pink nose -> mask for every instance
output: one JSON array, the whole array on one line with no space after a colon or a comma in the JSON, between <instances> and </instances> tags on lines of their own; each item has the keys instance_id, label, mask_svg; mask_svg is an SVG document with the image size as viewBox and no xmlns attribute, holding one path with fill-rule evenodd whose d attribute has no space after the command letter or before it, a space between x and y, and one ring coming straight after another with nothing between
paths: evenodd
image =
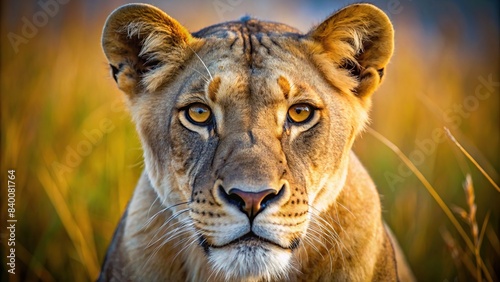
<instances>
[{"instance_id":1,"label":"pink nose","mask_svg":"<svg viewBox=\"0 0 500 282\"><path fill-rule=\"evenodd\" d=\"M269 202L277 196L277 191L270 189L258 192L247 192L234 188L229 191L228 196L242 211L246 213L249 218L252 219L263 209L264 209Z\"/></svg>"}]
</instances>

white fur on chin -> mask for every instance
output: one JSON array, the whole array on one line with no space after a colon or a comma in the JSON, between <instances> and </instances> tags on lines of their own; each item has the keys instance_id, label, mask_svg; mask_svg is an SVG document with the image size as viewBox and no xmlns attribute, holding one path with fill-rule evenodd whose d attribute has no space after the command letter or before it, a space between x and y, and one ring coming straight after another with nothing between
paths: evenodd
<instances>
[{"instance_id":1,"label":"white fur on chin","mask_svg":"<svg viewBox=\"0 0 500 282\"><path fill-rule=\"evenodd\" d=\"M262 243L254 242L245 242L236 245L232 245L221 248L210 248L209 259L214 271L214 275L220 277L226 281L246 281L246 282L279 280L286 279L289 272L292 267L290 262L291 258L291 251L270 245L262 247Z\"/></svg>"}]
</instances>

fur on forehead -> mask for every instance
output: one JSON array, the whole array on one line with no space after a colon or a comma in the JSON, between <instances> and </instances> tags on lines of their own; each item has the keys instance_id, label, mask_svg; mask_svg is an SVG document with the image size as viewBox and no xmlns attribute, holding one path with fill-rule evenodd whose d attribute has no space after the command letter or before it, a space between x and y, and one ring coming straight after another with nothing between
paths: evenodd
<instances>
[{"instance_id":1,"label":"fur on forehead","mask_svg":"<svg viewBox=\"0 0 500 282\"><path fill-rule=\"evenodd\" d=\"M188 60L195 55L206 69L206 65L197 53L204 46L210 49L211 40L196 38L178 22L156 7L144 4L130 4L117 9L109 16L103 31L102 43L104 51L110 63L113 75L120 89L131 97L140 92L153 92L170 81L183 69ZM289 31L278 30L280 41L287 47L292 47L299 37L306 48L297 48L305 51L330 83L345 93L353 93L361 98L369 97L381 82L385 67L393 53L393 28L388 18L380 9L368 4L354 4L338 11L305 35L300 36ZM284 27L254 20L253 21L264 28L282 28Z\"/></svg>"}]
</instances>

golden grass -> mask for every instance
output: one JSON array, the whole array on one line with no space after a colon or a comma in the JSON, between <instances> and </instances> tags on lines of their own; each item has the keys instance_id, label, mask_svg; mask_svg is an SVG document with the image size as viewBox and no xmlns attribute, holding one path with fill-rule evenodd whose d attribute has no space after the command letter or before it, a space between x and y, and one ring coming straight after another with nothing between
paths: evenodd
<instances>
[{"instance_id":1,"label":"golden grass","mask_svg":"<svg viewBox=\"0 0 500 282\"><path fill-rule=\"evenodd\" d=\"M1 117L2 137L2 174L10 167L17 171L16 214L18 219L17 234L17 268L19 275L7 277L10 281L87 281L96 279L107 246L122 212L128 201L140 173L141 153L134 128L121 101L121 93L115 89L114 82L110 76L99 44L100 28L97 24L89 32L84 30L84 26L76 22L71 26L62 27L60 37L43 31L20 48L19 54L15 54L8 43L2 40ZM4 216L2 199L2 221Z\"/></svg>"},{"instance_id":2,"label":"golden grass","mask_svg":"<svg viewBox=\"0 0 500 282\"><path fill-rule=\"evenodd\" d=\"M73 216L73 214L67 204L67 200L65 200L57 184L53 180L48 171L41 169L38 176L39 180L56 211L77 252L80 260L89 274L95 274L99 272L99 265L97 257L93 235L90 229L91 225L87 226L85 234ZM86 222L91 222L87 210L84 209L79 212L78 216Z\"/></svg>"},{"instance_id":3,"label":"golden grass","mask_svg":"<svg viewBox=\"0 0 500 282\"><path fill-rule=\"evenodd\" d=\"M420 171L405 154L402 153L400 149L386 138L376 131L371 128L368 128L367 131L389 148L404 162L417 177L422 183L427 190L452 223L466 243L468 248L472 250L474 249L474 245L458 221L453 214L451 210L445 203L439 195L434 188Z\"/></svg>"},{"instance_id":4,"label":"golden grass","mask_svg":"<svg viewBox=\"0 0 500 282\"><path fill-rule=\"evenodd\" d=\"M140 145L129 117L121 102L122 94L116 89L100 47L100 30L106 14L101 15L93 23L78 21L77 10L70 19L59 26L55 20L15 53L6 39L1 41L1 121L2 175L9 169L16 169L17 264L18 276L5 276L5 252L2 252L2 281L88 281L96 278L110 239L142 170ZM458 39L445 32L433 38L424 36L418 22L398 22L396 26L396 51L382 88L373 95L372 128L396 145L382 146L369 135L363 136L356 142L355 151L367 167L383 195L384 217L396 234L418 279L428 281L484 279L488 281L499 281L500 243L497 232L500 228L500 196L497 190L488 187L498 182L495 171L500 167L499 134L499 88L495 86L487 99L478 100L478 106L462 114L445 115L474 95L481 77L499 81L498 57L498 28L486 24L478 30L484 34L478 37L480 50L464 50ZM450 146L446 144L446 136L433 144L422 142L432 138L434 130L448 127L459 139ZM405 163L413 167L413 173L386 148L398 149L398 156L406 155ZM459 221L448 206L466 206L460 212L464 222ZM403 176L395 183L387 181L387 172ZM19 29L4 24L2 34ZM465 195L459 187L468 173ZM2 194L1 221L5 222L4 203ZM86 151L75 159L73 151ZM468 160L478 168L471 171ZM418 150L424 158L416 159Z\"/></svg>"},{"instance_id":5,"label":"golden grass","mask_svg":"<svg viewBox=\"0 0 500 282\"><path fill-rule=\"evenodd\" d=\"M476 267L471 266L470 260L465 253L460 250L456 245L455 241L451 235L446 231L442 234L443 238L452 252L452 256L456 261L458 257L466 266L477 281L482 281L483 272L489 282L493 281L488 269L485 267L480 254L480 248L485 229L489 219L489 212L484 221L481 236L478 232L478 226L476 220L476 215L477 207L475 203L475 195L471 177L468 173L463 186L469 210L468 212L458 207L454 207L455 212L460 215L463 220L470 226L471 230L472 241L453 214L452 211L446 204L426 178L407 156L395 145L379 133L371 128L368 128L367 131L389 148L405 163L421 182L452 223L464 241L469 249L474 255L476 262ZM447 128L445 128L451 140L457 143ZM472 159L474 164L483 172L483 171L474 159Z\"/></svg>"},{"instance_id":6,"label":"golden grass","mask_svg":"<svg viewBox=\"0 0 500 282\"><path fill-rule=\"evenodd\" d=\"M495 189L499 192L500 192L500 187L494 182L492 178L478 163L463 147L456 139L451 133L448 128L445 128L445 133L446 131L447 135L451 140L460 150L478 169L487 179Z\"/></svg>"}]
</instances>

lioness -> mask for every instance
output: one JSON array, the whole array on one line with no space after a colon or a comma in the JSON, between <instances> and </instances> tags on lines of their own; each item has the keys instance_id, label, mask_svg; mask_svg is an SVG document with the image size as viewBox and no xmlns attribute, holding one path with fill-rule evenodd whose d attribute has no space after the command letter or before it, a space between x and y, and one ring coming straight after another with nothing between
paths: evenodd
<instances>
[{"instance_id":1,"label":"lioness","mask_svg":"<svg viewBox=\"0 0 500 282\"><path fill-rule=\"evenodd\" d=\"M142 3L119 7L108 17L103 30L102 45L118 87L126 94L129 108L143 145L145 169L108 250L99 281L380 281L411 280L411 276L397 245L384 226L378 193L370 177L351 150L354 139L367 123L371 95L380 84L393 50L393 28L387 16L380 9L368 4L355 4L340 10L306 34L284 24L257 20L249 17L208 27L192 34L175 20L157 8Z\"/></svg>"}]
</instances>

